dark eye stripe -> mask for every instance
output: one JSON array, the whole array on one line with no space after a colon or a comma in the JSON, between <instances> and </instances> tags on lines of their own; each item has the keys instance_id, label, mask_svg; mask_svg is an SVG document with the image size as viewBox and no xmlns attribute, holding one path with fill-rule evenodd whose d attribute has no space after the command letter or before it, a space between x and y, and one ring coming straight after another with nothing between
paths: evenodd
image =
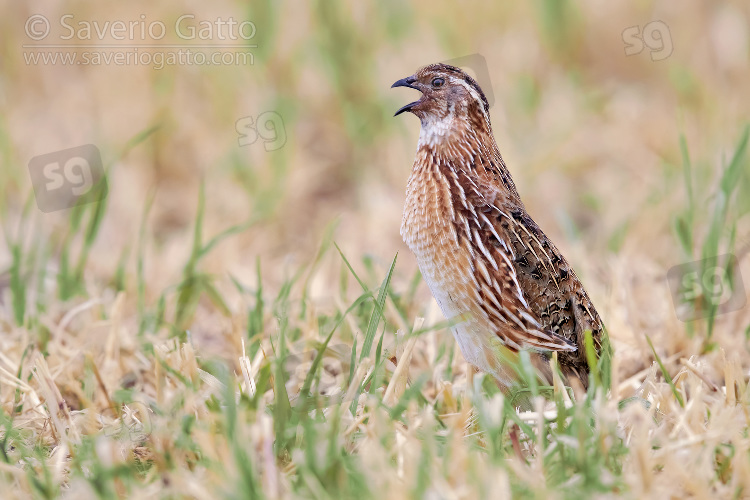
<instances>
[{"instance_id":1,"label":"dark eye stripe","mask_svg":"<svg viewBox=\"0 0 750 500\"><path fill-rule=\"evenodd\" d=\"M489 112L489 104L484 93L475 80L471 76L464 74L465 76L464 81L468 84L475 90L476 90L482 100L483 105L486 112Z\"/></svg>"},{"instance_id":2,"label":"dark eye stripe","mask_svg":"<svg viewBox=\"0 0 750 500\"><path fill-rule=\"evenodd\" d=\"M437 63L424 68L438 71L442 71L452 73L458 75L471 87L479 94L485 112L489 112L489 104L484 93L475 80L469 75L458 67L453 66L441 63Z\"/></svg>"}]
</instances>

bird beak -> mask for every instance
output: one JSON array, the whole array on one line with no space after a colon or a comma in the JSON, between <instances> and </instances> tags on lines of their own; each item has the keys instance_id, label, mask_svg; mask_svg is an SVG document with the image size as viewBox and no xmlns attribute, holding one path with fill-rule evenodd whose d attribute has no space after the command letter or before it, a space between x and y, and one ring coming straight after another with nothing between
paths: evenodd
<instances>
[{"instance_id":1,"label":"bird beak","mask_svg":"<svg viewBox=\"0 0 750 500\"><path fill-rule=\"evenodd\" d=\"M400 87L406 87L418 90L421 90L414 85L416 79L413 75L399 80L394 83L391 88ZM404 106L399 109L394 115L394 117L406 111L410 111L412 107L420 101L415 101Z\"/></svg>"},{"instance_id":2,"label":"bird beak","mask_svg":"<svg viewBox=\"0 0 750 500\"><path fill-rule=\"evenodd\" d=\"M407 87L415 89L419 89L417 87L413 85L416 80L415 76L411 76L409 77L403 78L395 82L391 87L391 88L400 87Z\"/></svg>"}]
</instances>

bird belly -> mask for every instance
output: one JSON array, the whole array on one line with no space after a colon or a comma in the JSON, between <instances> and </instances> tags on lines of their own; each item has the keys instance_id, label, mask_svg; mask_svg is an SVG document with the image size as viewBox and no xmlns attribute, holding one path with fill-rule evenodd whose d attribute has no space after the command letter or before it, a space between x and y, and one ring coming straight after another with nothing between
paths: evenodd
<instances>
[{"instance_id":1,"label":"bird belly","mask_svg":"<svg viewBox=\"0 0 750 500\"><path fill-rule=\"evenodd\" d=\"M480 370L493 376L499 383L501 387L510 387L514 382L516 376L501 362L500 349L503 349L502 342L494 333L492 326L485 321L477 310L477 303L472 301L469 285L459 274L449 272L444 274L436 270L432 260L423 260L418 257L418 264L424 278L444 316L453 323L451 330L465 360Z\"/></svg>"},{"instance_id":2,"label":"bird belly","mask_svg":"<svg viewBox=\"0 0 750 500\"><path fill-rule=\"evenodd\" d=\"M471 364L499 379L506 378L499 373L498 359L496 355L498 340L484 320L478 307L479 296L472 275L472 265L464 249L459 246L455 230L450 223L442 224L434 218L427 224L415 224L406 213L401 231L405 241L414 254L423 277L446 319L453 323L451 330L465 359Z\"/></svg>"}]
</instances>

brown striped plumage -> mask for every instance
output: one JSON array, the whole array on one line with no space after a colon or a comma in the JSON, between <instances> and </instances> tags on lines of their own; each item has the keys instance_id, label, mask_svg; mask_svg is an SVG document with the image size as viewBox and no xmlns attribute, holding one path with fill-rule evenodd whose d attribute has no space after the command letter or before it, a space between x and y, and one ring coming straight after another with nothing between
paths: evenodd
<instances>
[{"instance_id":1,"label":"brown striped plumage","mask_svg":"<svg viewBox=\"0 0 750 500\"><path fill-rule=\"evenodd\" d=\"M422 98L400 109L396 114L408 111L421 118L421 131L416 156L409 180L401 230L402 237L416 256L421 271L445 316L457 322L452 330L465 358L480 369L492 374L505 390L518 378L502 360L501 352L514 353L521 349L531 349L534 363L543 379L550 380L549 355L557 350L560 367L569 380L578 379L584 388L588 386L588 368L584 352L584 332L590 329L597 348L601 347L602 325L599 316L578 278L565 259L527 213L495 142L491 127L487 100L476 82L457 67L434 63L393 84L421 90Z\"/></svg>"}]
</instances>

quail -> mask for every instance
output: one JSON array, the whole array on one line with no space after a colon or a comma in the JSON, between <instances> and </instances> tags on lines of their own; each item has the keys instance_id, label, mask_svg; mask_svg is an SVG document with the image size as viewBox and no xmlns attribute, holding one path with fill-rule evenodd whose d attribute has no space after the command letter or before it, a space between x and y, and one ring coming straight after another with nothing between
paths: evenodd
<instances>
[{"instance_id":1,"label":"quail","mask_svg":"<svg viewBox=\"0 0 750 500\"><path fill-rule=\"evenodd\" d=\"M439 63L424 67L411 76L396 81L391 87L407 87L421 92L421 98L400 108L394 116L409 112L420 118L421 126L416 155L406 189L406 199L400 234L415 256L422 274L445 317L452 322L452 332L465 359L477 368L492 375L506 393L519 382L518 368L512 366L520 351L527 350L540 380L551 382L551 354L556 352L560 370L570 386L578 383L585 390L589 384L589 371L584 344L585 332L590 330L596 352L601 352L603 329L601 319L575 272L553 243L528 214L496 144L491 126L488 101L476 81L459 68Z\"/></svg>"}]
</instances>

